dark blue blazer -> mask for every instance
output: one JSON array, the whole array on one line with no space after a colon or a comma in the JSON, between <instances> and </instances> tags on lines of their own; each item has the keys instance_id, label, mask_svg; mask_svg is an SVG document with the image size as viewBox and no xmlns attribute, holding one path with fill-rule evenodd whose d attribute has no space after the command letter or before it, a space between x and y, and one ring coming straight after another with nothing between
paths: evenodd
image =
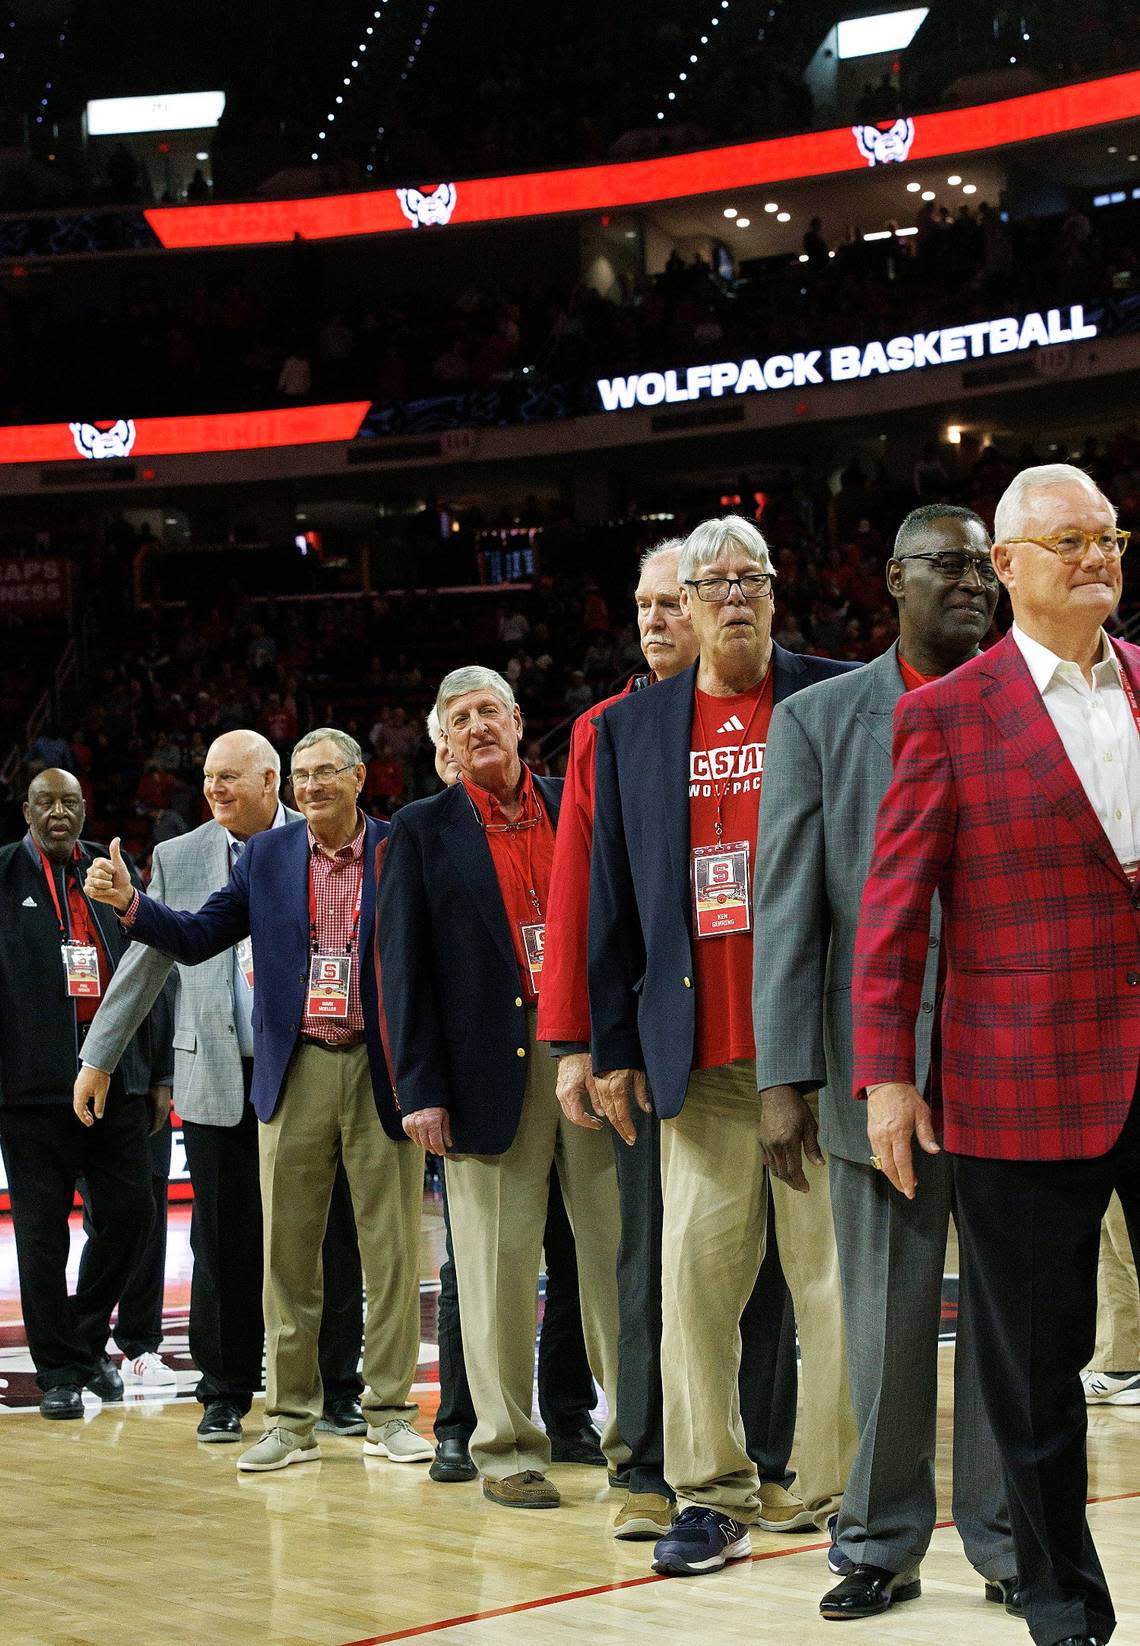
<instances>
[{"instance_id":1,"label":"dark blue blazer","mask_svg":"<svg viewBox=\"0 0 1140 1646\"><path fill-rule=\"evenodd\" d=\"M386 847L379 896L378 939L395 1088L402 1114L439 1106L448 1109L455 1152L498 1155L508 1149L518 1128L530 1055L527 1010L520 992L517 960L489 846L462 783L399 810ZM556 827L563 780L535 777L535 786L552 822Z\"/></svg>"},{"instance_id":2,"label":"dark blue blazer","mask_svg":"<svg viewBox=\"0 0 1140 1646\"><path fill-rule=\"evenodd\" d=\"M195 913L178 911L143 896L130 936L193 966L229 948L249 934L252 938L255 984L253 1011L254 1061L251 1101L260 1120L268 1121L275 1112L301 1028L309 970L308 847L307 824L303 820L252 836L227 883ZM404 1136L395 1106L381 1039L372 937L375 914L378 849L391 825L367 817L358 952L361 966L360 991L375 1101L384 1130L395 1140Z\"/></svg>"},{"instance_id":3,"label":"dark blue blazer","mask_svg":"<svg viewBox=\"0 0 1140 1646\"><path fill-rule=\"evenodd\" d=\"M593 1068L599 1073L624 1068L645 1068L656 1112L667 1119L681 1112L692 1064L695 1026L694 970L691 933L689 763L696 666L692 669L614 704L598 721L595 813L591 864L588 933L588 975ZM857 665L791 653L774 644L772 658L774 703L805 687Z\"/></svg>"}]
</instances>

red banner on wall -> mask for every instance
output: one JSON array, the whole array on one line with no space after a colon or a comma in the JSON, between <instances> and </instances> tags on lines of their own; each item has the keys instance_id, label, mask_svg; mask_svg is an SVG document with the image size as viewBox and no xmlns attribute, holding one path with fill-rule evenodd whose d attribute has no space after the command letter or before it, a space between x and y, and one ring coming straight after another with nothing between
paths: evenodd
<instances>
[{"instance_id":1,"label":"red banner on wall","mask_svg":"<svg viewBox=\"0 0 1140 1646\"><path fill-rule=\"evenodd\" d=\"M41 616L46 618L65 617L70 609L70 569L68 561L60 557L9 557L0 557L0 618L10 616Z\"/></svg>"}]
</instances>

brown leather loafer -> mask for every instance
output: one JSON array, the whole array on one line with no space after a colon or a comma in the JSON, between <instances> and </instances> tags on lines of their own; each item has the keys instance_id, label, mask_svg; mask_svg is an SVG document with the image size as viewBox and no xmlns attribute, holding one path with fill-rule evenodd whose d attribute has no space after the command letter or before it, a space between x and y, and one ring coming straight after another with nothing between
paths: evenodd
<instances>
[{"instance_id":1,"label":"brown leather loafer","mask_svg":"<svg viewBox=\"0 0 1140 1646\"><path fill-rule=\"evenodd\" d=\"M541 1473L529 1470L500 1479L484 1477L482 1485L483 1495L491 1501L505 1507L528 1509L553 1509L560 1506L560 1496L556 1487Z\"/></svg>"}]
</instances>

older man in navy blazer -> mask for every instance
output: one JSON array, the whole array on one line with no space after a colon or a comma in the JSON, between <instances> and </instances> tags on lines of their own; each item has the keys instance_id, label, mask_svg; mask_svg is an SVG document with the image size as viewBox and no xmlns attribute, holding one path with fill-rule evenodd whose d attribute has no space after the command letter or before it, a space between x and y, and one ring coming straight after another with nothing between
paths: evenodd
<instances>
[{"instance_id":1,"label":"older man in navy blazer","mask_svg":"<svg viewBox=\"0 0 1140 1646\"><path fill-rule=\"evenodd\" d=\"M363 816L356 803L366 774L357 742L336 728L320 728L301 739L292 753L292 785L306 821L252 836L227 885L191 914L137 895L125 879L116 843L88 874L88 895L117 907L132 936L192 966L251 936L254 978L252 1102L258 1116L264 1230L267 1355L266 1434L237 1460L240 1470L263 1471L320 1458L312 1432L323 1407L317 1355L322 1302L321 1248L338 1160L343 1159L352 1194L366 1283L364 1350L366 1453L404 1462L431 1459L434 1449L411 1429L407 1399L418 1355L418 1243L423 1164L404 1144L382 1047L372 946L379 855L389 825Z\"/></svg>"},{"instance_id":2,"label":"older man in navy blazer","mask_svg":"<svg viewBox=\"0 0 1140 1646\"><path fill-rule=\"evenodd\" d=\"M773 572L764 539L749 520L731 516L699 524L685 542L678 570L682 601L701 646L695 667L610 707L599 721L588 940L588 979L597 1106L628 1144L634 1142L631 1101L660 1115L663 1212L661 1347L666 1475L681 1511L654 1549L654 1569L675 1576L710 1572L750 1553L749 1523L776 1530L823 1527L836 1510L854 1445L833 1229L826 1200L774 1187L773 1201L780 1254L803 1348L804 1419L798 1434L798 1501L774 1484L762 1489L745 1441L739 1405L740 1320L764 1256L768 1185L761 1148L752 1020L751 868L759 850L755 826L772 704L847 665L789 654L771 642Z\"/></svg>"},{"instance_id":3,"label":"older man in navy blazer","mask_svg":"<svg viewBox=\"0 0 1140 1646\"><path fill-rule=\"evenodd\" d=\"M546 1478L550 1443L532 1419L536 1295L550 1174L556 1169L577 1245L584 1336L592 1369L613 1402L616 1384L618 1199L612 1151L606 1137L575 1126L563 1116L556 1094L556 1064L536 1046L537 999L543 959L545 909L562 780L534 777L518 757L523 722L509 684L492 670L472 666L451 672L440 686L435 706L461 781L398 812L386 850L377 929L384 977L397 982L384 996L403 1128L420 1146L443 1156L461 1308L464 1355L477 1421L470 1449L488 1499L508 1507L557 1508L560 1494ZM611 1417L601 1442L612 1470L628 1459Z\"/></svg>"}]
</instances>

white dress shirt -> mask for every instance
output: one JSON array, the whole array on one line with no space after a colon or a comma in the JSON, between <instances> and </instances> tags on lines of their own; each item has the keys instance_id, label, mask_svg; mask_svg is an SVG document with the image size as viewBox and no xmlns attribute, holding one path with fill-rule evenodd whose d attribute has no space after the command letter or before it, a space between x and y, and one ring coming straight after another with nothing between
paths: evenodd
<instances>
[{"instance_id":1,"label":"white dress shirt","mask_svg":"<svg viewBox=\"0 0 1140 1646\"><path fill-rule=\"evenodd\" d=\"M1119 861L1131 877L1140 859L1140 737L1122 682L1119 660L1102 629L1100 658L1093 666L1091 687L1086 681L1078 663L1060 658L1014 624L1011 631L1070 761Z\"/></svg>"}]
</instances>

